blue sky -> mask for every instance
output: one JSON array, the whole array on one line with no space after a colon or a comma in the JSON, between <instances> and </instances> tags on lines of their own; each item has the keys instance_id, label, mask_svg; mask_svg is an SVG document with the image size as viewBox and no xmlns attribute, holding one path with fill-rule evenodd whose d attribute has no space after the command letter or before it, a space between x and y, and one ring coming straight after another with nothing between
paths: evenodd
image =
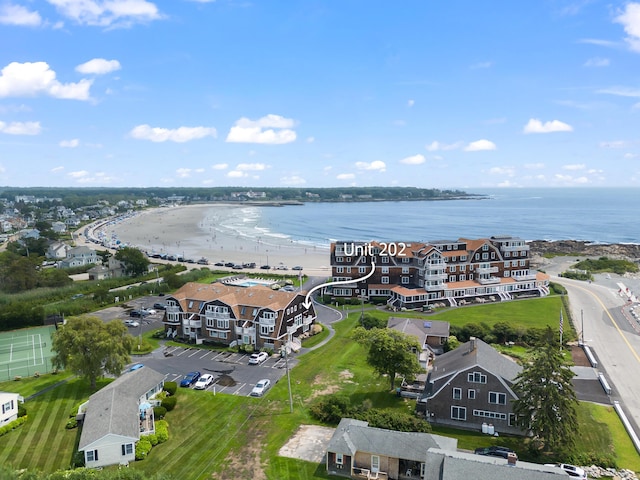
<instances>
[{"instance_id":1,"label":"blue sky","mask_svg":"<svg viewBox=\"0 0 640 480\"><path fill-rule=\"evenodd\" d=\"M0 0L0 186L111 186L115 187L188 186L413 186L428 188L464 188L603 186L640 186L640 2L587 0L395 1L368 0Z\"/></svg>"}]
</instances>

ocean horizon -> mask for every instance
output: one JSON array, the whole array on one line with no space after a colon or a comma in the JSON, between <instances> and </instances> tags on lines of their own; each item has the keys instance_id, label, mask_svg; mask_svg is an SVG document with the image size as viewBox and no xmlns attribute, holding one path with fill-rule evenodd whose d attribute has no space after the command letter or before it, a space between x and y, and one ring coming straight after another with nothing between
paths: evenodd
<instances>
[{"instance_id":1,"label":"ocean horizon","mask_svg":"<svg viewBox=\"0 0 640 480\"><path fill-rule=\"evenodd\" d=\"M527 188L471 189L465 191L470 194L484 195L484 199L330 203L306 203L299 206L266 207L256 206L239 206L230 213L220 215L213 206L203 225L232 235L259 239L264 242L288 240L311 246L325 248L334 240L368 241L377 240L431 241L464 238L484 238L497 235L509 235L527 240L578 240L592 243L615 244L640 244L640 228L637 210L640 203L640 188L585 188Z\"/></svg>"}]
</instances>

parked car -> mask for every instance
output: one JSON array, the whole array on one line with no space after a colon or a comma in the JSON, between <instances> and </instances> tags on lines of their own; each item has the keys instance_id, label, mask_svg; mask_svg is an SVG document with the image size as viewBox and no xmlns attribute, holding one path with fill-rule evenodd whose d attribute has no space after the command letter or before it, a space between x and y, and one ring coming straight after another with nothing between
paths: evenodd
<instances>
[{"instance_id":1,"label":"parked car","mask_svg":"<svg viewBox=\"0 0 640 480\"><path fill-rule=\"evenodd\" d=\"M475 449L475 454L481 455L501 457L507 459L509 453L515 453L514 451L506 447L498 446L491 446L487 447L481 447Z\"/></svg>"},{"instance_id":2,"label":"parked car","mask_svg":"<svg viewBox=\"0 0 640 480\"><path fill-rule=\"evenodd\" d=\"M164 310L166 309L166 305L162 303L154 303L153 306L154 309L159 310Z\"/></svg>"},{"instance_id":3,"label":"parked car","mask_svg":"<svg viewBox=\"0 0 640 480\"><path fill-rule=\"evenodd\" d=\"M232 268L235 264L232 262L227 262L223 265L226 267Z\"/></svg>"},{"instance_id":4,"label":"parked car","mask_svg":"<svg viewBox=\"0 0 640 480\"><path fill-rule=\"evenodd\" d=\"M250 394L252 396L257 396L259 397L264 395L270 387L271 383L270 380L266 379L261 379L255 386L252 390Z\"/></svg>"},{"instance_id":5,"label":"parked car","mask_svg":"<svg viewBox=\"0 0 640 480\"><path fill-rule=\"evenodd\" d=\"M201 374L199 371L194 371L186 374L184 378L180 381L180 386L183 387L189 387L196 383L199 378L200 378Z\"/></svg>"},{"instance_id":6,"label":"parked car","mask_svg":"<svg viewBox=\"0 0 640 480\"><path fill-rule=\"evenodd\" d=\"M243 265L241 264L235 264L231 267L234 269L238 269L239 270L243 269Z\"/></svg>"},{"instance_id":7,"label":"parked car","mask_svg":"<svg viewBox=\"0 0 640 480\"><path fill-rule=\"evenodd\" d=\"M267 270L271 269L270 265L265 265L267 264L263 265L260 268L260 269Z\"/></svg>"},{"instance_id":8,"label":"parked car","mask_svg":"<svg viewBox=\"0 0 640 480\"><path fill-rule=\"evenodd\" d=\"M225 263L222 261L218 262L217 262L213 265L218 266L225 266Z\"/></svg>"},{"instance_id":9,"label":"parked car","mask_svg":"<svg viewBox=\"0 0 640 480\"><path fill-rule=\"evenodd\" d=\"M194 389L198 389L199 390L208 388L213 382L214 380L214 376L210 374L204 374L195 382L194 387Z\"/></svg>"},{"instance_id":10,"label":"parked car","mask_svg":"<svg viewBox=\"0 0 640 480\"><path fill-rule=\"evenodd\" d=\"M138 309L140 310L134 310L130 311L129 315L132 317L144 318L145 317L149 315L149 314L150 313L143 309Z\"/></svg>"},{"instance_id":11,"label":"parked car","mask_svg":"<svg viewBox=\"0 0 640 480\"><path fill-rule=\"evenodd\" d=\"M562 463L558 464L544 464L547 466L551 466L559 468L565 471L570 477L575 478L581 480L587 480L587 475L584 469L570 464L565 464Z\"/></svg>"},{"instance_id":12,"label":"parked car","mask_svg":"<svg viewBox=\"0 0 640 480\"><path fill-rule=\"evenodd\" d=\"M247 262L242 264L243 268L247 268L252 269L256 267L256 264L253 262Z\"/></svg>"},{"instance_id":13,"label":"parked car","mask_svg":"<svg viewBox=\"0 0 640 480\"><path fill-rule=\"evenodd\" d=\"M252 365L257 365L262 363L268 359L268 354L265 352L257 352L251 354L249 360L249 364Z\"/></svg>"},{"instance_id":14,"label":"parked car","mask_svg":"<svg viewBox=\"0 0 640 480\"><path fill-rule=\"evenodd\" d=\"M273 268L276 270L288 270L288 268L287 266L283 264L280 264L276 266Z\"/></svg>"},{"instance_id":15,"label":"parked car","mask_svg":"<svg viewBox=\"0 0 640 480\"><path fill-rule=\"evenodd\" d=\"M292 266L292 270L301 271L303 270L303 267L301 266L294 266L293 268Z\"/></svg>"},{"instance_id":16,"label":"parked car","mask_svg":"<svg viewBox=\"0 0 640 480\"><path fill-rule=\"evenodd\" d=\"M140 363L139 363L132 365L129 369L129 371L134 371L144 367L144 364Z\"/></svg>"},{"instance_id":17,"label":"parked car","mask_svg":"<svg viewBox=\"0 0 640 480\"><path fill-rule=\"evenodd\" d=\"M124 323L127 327L133 327L133 328L141 326L139 325L141 324L137 321L128 319L129 320L125 320Z\"/></svg>"}]
</instances>

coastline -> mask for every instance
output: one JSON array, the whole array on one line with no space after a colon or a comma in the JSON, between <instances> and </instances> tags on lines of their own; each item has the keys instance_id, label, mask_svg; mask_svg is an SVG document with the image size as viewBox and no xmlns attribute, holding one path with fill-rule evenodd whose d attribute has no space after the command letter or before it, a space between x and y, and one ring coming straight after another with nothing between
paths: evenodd
<instances>
[{"instance_id":1,"label":"coastline","mask_svg":"<svg viewBox=\"0 0 640 480\"><path fill-rule=\"evenodd\" d=\"M295 241L284 235L255 227L252 223L253 205L241 205L224 203L155 208L144 210L137 214L102 228L103 232L108 236L116 238L126 245L138 247L150 255L156 253L179 256L196 261L203 257L208 259L210 266L220 261L238 263L255 263L257 268L268 263L272 268L282 264L290 269L294 266L303 266L304 272L320 275L330 274L328 249Z\"/></svg>"}]
</instances>

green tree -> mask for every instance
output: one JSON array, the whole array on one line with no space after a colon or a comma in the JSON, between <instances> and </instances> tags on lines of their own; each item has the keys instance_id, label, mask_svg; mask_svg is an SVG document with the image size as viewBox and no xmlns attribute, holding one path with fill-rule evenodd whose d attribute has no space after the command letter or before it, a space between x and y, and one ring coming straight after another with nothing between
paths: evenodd
<instances>
[{"instance_id":1,"label":"green tree","mask_svg":"<svg viewBox=\"0 0 640 480\"><path fill-rule=\"evenodd\" d=\"M379 375L388 375L390 382L390 388L393 390L396 374L410 378L423 371L418 361L416 352L421 348L417 338L392 329L382 328L375 328L368 330L362 327L356 327L353 332L353 338L368 349L367 362Z\"/></svg>"},{"instance_id":2,"label":"green tree","mask_svg":"<svg viewBox=\"0 0 640 480\"><path fill-rule=\"evenodd\" d=\"M514 391L518 396L518 400L514 401L513 410L516 415L519 425L531 431L535 437L544 443L544 448L549 450L568 449L574 444L575 435L578 430L577 411L577 401L571 380L574 375L564 358L551 328L547 327L545 334L545 343L534 352L532 361L523 367L522 372L515 378Z\"/></svg>"},{"instance_id":3,"label":"green tree","mask_svg":"<svg viewBox=\"0 0 640 480\"><path fill-rule=\"evenodd\" d=\"M99 318L90 316L80 316L68 319L64 326L60 327L53 335L52 350L56 353L51 362L58 368L69 368L75 373L89 380L92 388L96 388L96 380L106 374L119 375L126 364L130 362L130 352L134 343L133 337L129 334L125 325L120 320L115 320L105 323Z\"/></svg>"},{"instance_id":4,"label":"green tree","mask_svg":"<svg viewBox=\"0 0 640 480\"><path fill-rule=\"evenodd\" d=\"M139 249L130 247L124 247L115 253L115 258L124 264L125 271L127 275L136 276L140 276L146 274L148 271L149 260L145 256Z\"/></svg>"},{"instance_id":5,"label":"green tree","mask_svg":"<svg viewBox=\"0 0 640 480\"><path fill-rule=\"evenodd\" d=\"M0 253L0 289L10 293L15 293L25 291L36 287L39 279L37 268L40 262L36 258L24 257L9 251Z\"/></svg>"}]
</instances>

